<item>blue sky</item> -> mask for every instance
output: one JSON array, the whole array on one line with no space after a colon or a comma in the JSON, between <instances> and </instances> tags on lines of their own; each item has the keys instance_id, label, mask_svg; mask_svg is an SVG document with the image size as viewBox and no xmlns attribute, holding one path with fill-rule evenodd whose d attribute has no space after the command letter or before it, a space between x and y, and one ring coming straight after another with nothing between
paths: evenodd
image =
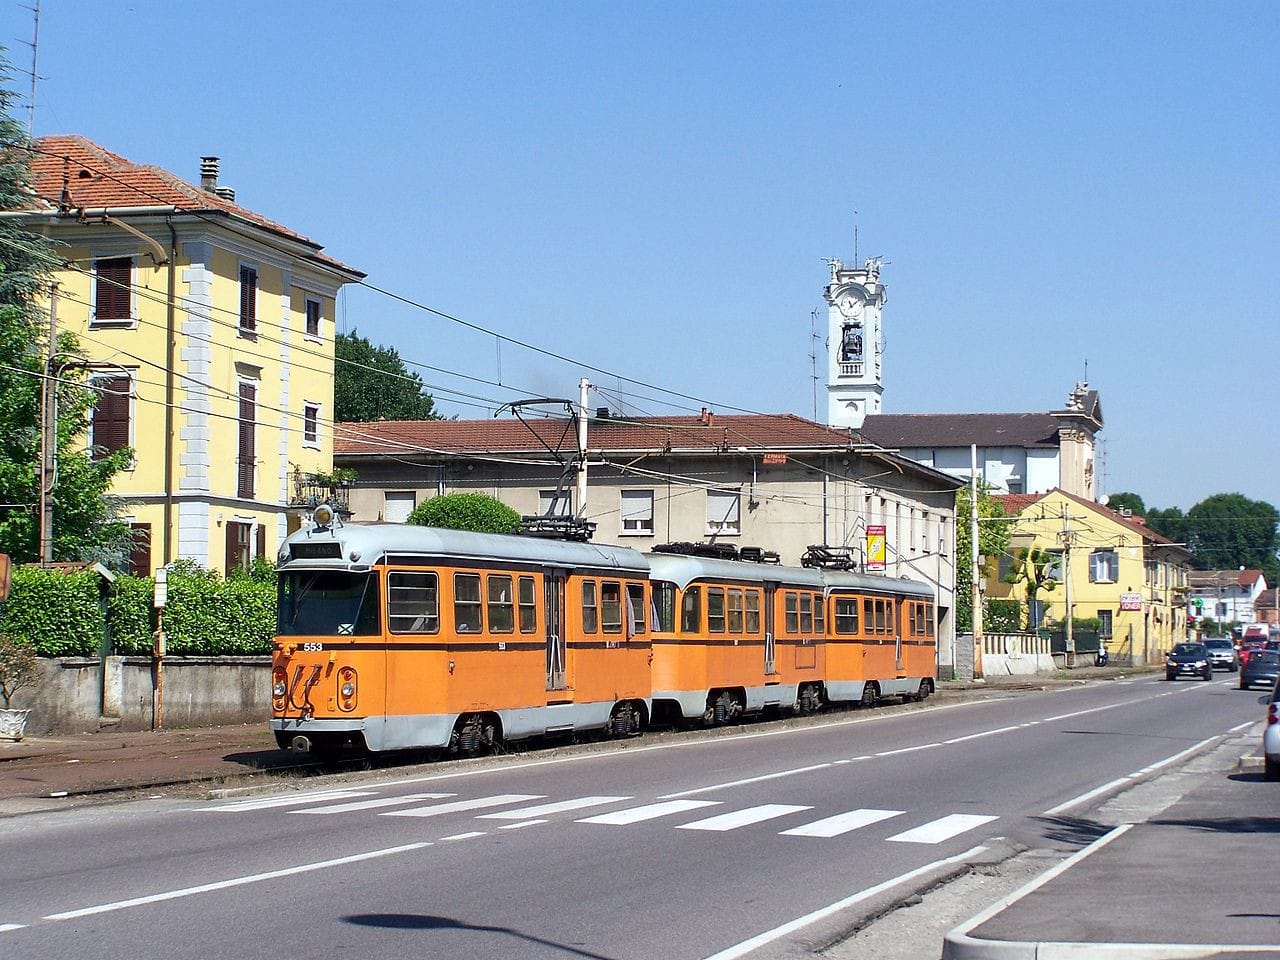
<instances>
[{"instance_id":1,"label":"blue sky","mask_svg":"<svg viewBox=\"0 0 1280 960\"><path fill-rule=\"evenodd\" d=\"M316 239L377 286L475 325L606 371L557 361L360 288L346 292L338 323L446 372L420 369L445 414L485 418L497 404L527 395L575 397L580 375L600 386L591 403L636 414L735 409L813 415L811 312L825 325L823 256L853 261L855 221L860 255L885 257L885 412L1037 411L1057 409L1086 370L1104 405L1104 491L1138 490L1152 506L1188 506L1219 491L1279 502L1280 453L1272 421L1280 352L1277 160L1280 6L1273 3L526 3L130 2L119 4L42 0L35 133L80 133L121 155L198 180L200 155L215 154L240 203ZM33 0L0 0L0 38L18 70L29 70ZM621 377L697 398L679 399Z\"/></svg>"}]
</instances>

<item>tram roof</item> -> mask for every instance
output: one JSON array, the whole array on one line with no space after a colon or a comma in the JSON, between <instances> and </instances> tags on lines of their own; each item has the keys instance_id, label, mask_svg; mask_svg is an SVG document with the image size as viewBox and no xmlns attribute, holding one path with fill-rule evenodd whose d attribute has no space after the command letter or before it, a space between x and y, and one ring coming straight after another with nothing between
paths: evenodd
<instances>
[{"instance_id":1,"label":"tram roof","mask_svg":"<svg viewBox=\"0 0 1280 960\"><path fill-rule=\"evenodd\" d=\"M908 578L899 578L839 570L825 570L822 575L828 590L846 590L886 592L933 598L935 592L925 584Z\"/></svg>"},{"instance_id":2,"label":"tram roof","mask_svg":"<svg viewBox=\"0 0 1280 960\"><path fill-rule=\"evenodd\" d=\"M776 582L821 589L823 584L820 572L815 569L745 561L735 561L678 554L650 553L648 557L651 578L675 582L681 589L696 579L707 579L763 583Z\"/></svg>"},{"instance_id":3,"label":"tram roof","mask_svg":"<svg viewBox=\"0 0 1280 960\"><path fill-rule=\"evenodd\" d=\"M349 565L351 552L358 551L360 566L378 563L387 555L460 558L470 560L514 561L572 568L611 568L647 575L649 565L644 554L630 548L555 540L539 537L482 533L395 523L347 524L339 526L300 530L289 536L281 548L281 563L311 566ZM342 545L341 558L291 558L290 548L295 544L336 542Z\"/></svg>"}]
</instances>

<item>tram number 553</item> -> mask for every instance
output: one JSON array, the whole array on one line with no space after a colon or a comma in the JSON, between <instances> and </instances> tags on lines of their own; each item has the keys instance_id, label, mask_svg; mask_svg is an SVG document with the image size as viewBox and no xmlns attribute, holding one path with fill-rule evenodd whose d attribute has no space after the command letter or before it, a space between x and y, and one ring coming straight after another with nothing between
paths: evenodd
<instances>
[{"instance_id":1,"label":"tram number 553","mask_svg":"<svg viewBox=\"0 0 1280 960\"><path fill-rule=\"evenodd\" d=\"M301 644L301 649L305 652L322 652L324 645L320 642L305 642Z\"/></svg>"}]
</instances>

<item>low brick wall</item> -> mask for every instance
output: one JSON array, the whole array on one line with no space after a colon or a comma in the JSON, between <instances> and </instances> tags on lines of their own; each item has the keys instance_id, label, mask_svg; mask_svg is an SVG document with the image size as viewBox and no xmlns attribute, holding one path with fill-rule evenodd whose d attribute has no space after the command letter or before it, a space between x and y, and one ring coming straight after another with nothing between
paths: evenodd
<instances>
[{"instance_id":1,"label":"low brick wall","mask_svg":"<svg viewBox=\"0 0 1280 960\"><path fill-rule=\"evenodd\" d=\"M129 731L153 728L154 667L151 657L110 657L104 658L69 658L40 660L41 678L37 686L19 691L11 706L31 709L25 730L28 736L89 732L108 726ZM163 664L163 690L162 721L165 728L241 723L267 722L269 715L270 657L165 657Z\"/></svg>"}]
</instances>

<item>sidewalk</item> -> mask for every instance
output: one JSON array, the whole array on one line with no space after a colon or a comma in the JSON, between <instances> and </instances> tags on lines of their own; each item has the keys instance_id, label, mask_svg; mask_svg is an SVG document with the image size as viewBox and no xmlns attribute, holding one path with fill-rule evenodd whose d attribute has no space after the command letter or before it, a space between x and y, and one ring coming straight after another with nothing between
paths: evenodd
<instances>
[{"instance_id":1,"label":"sidewalk","mask_svg":"<svg viewBox=\"0 0 1280 960\"><path fill-rule=\"evenodd\" d=\"M0 740L0 814L50 807L50 799L63 806L71 799L130 795L146 790L257 777L266 783L274 771L310 765L309 758L278 749L265 717L258 724L131 732L108 731L65 736L30 737L19 742ZM968 682L944 681L939 684L938 698L969 697L1066 685L1133 674L1133 669L1089 667L1051 676L1006 676Z\"/></svg>"}]
</instances>

